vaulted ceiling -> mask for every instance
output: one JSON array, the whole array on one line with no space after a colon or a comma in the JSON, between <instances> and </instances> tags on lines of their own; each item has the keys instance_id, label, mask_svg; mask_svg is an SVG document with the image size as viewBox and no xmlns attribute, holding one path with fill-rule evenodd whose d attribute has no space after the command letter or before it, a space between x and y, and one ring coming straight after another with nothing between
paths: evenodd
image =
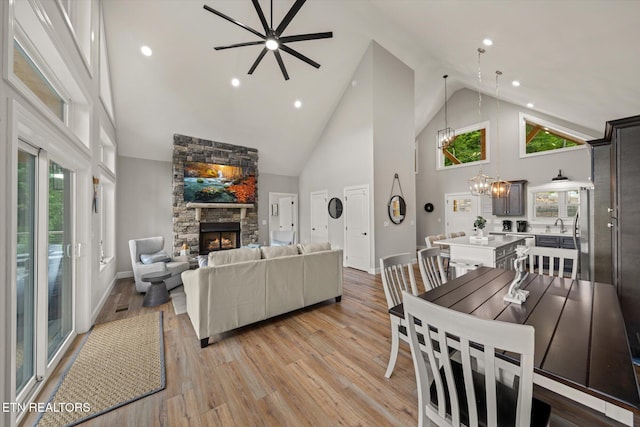
<instances>
[{"instance_id":1,"label":"vaulted ceiling","mask_svg":"<svg viewBox=\"0 0 640 427\"><path fill-rule=\"evenodd\" d=\"M415 70L415 124L417 135L444 104L443 74L449 74L448 95L465 86L477 91L477 49L487 37L495 42L482 57L483 92L494 94L494 70L503 70L500 97L523 106L532 101L537 110L594 130L595 136L601 135L607 120L640 114L640 25L640 1L624 0L509 0L308 0L287 28L286 35L333 31L334 38L295 43L295 49L322 65L318 70L284 52L282 57L291 79L286 82L272 54L265 57L252 76L246 74L263 46L251 46L214 52L212 47L256 40L256 36L202 8L205 4L259 31L262 27L251 0L103 0L116 120L119 155L170 161L174 133L258 148L261 172L297 176L333 112L370 42L374 40ZM293 0L273 0L273 22L278 24L292 5ZM149 45L153 51L151 58L141 55L140 46ZM271 1L259 0L269 20ZM229 84L233 77L240 79L239 88ZM300 110L293 107L295 99L303 102ZM519 79L521 87L513 87L510 81Z\"/></svg>"}]
</instances>

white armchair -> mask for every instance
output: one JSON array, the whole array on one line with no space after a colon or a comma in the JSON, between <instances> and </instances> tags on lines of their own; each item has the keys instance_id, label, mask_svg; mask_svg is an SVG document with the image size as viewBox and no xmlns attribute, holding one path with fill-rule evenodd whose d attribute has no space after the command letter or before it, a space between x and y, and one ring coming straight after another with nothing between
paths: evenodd
<instances>
[{"instance_id":1,"label":"white armchair","mask_svg":"<svg viewBox=\"0 0 640 427\"><path fill-rule=\"evenodd\" d=\"M181 257L173 258L168 262L157 262L149 264L142 263L141 259L141 255L150 255L164 249L164 237L158 236L147 238L129 240L129 245L132 265L135 281L136 291L141 292L146 292L150 285L150 282L142 282L141 277L146 274L154 272L165 271L171 272L171 277L165 280L166 287L169 290L182 285L181 273L189 269L189 261Z\"/></svg>"}]
</instances>

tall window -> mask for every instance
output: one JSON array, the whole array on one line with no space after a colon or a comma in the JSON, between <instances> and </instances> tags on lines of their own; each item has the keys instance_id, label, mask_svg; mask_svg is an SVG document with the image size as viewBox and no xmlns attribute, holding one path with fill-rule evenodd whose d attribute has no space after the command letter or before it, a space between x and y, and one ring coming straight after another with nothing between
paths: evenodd
<instances>
[{"instance_id":1,"label":"tall window","mask_svg":"<svg viewBox=\"0 0 640 427\"><path fill-rule=\"evenodd\" d=\"M560 151L565 151L584 148L586 140L593 138L588 136L545 120L520 113L520 156L523 157L533 155L549 154Z\"/></svg>"},{"instance_id":2,"label":"tall window","mask_svg":"<svg viewBox=\"0 0 640 427\"><path fill-rule=\"evenodd\" d=\"M483 163L488 161L488 146L487 142L488 126L488 122L484 122L461 129L456 129L456 135L454 139L443 147L439 152L438 159L438 168L440 169L458 166Z\"/></svg>"}]
</instances>

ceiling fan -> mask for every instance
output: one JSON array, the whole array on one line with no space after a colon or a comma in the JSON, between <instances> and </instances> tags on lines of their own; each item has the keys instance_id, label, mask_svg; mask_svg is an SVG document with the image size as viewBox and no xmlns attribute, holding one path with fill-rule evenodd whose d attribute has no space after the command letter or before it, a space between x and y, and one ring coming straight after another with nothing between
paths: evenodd
<instances>
[{"instance_id":1,"label":"ceiling fan","mask_svg":"<svg viewBox=\"0 0 640 427\"><path fill-rule=\"evenodd\" d=\"M321 67L318 63L284 44L288 43L328 38L332 38L333 32L312 33L299 35L283 36L282 34L303 5L306 0L296 0L295 2L278 26L274 29L273 22L273 0L271 0L271 22L268 24L258 0L252 0L252 1L264 30L264 34L206 5L202 6L207 10L224 19L235 24L261 38L263 40L240 43L224 46L214 47L215 50L222 50L232 48L256 45L264 45L264 47L249 70L248 74L252 74L268 51L272 51L281 70L285 80L289 80L289 76L281 57L280 50L285 52L303 61L316 68Z\"/></svg>"}]
</instances>

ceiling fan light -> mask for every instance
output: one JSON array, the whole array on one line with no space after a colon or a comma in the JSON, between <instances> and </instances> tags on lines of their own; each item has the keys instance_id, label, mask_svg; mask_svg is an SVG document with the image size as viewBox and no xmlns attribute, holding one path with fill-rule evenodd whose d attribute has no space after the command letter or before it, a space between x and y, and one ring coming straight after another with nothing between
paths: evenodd
<instances>
[{"instance_id":1,"label":"ceiling fan light","mask_svg":"<svg viewBox=\"0 0 640 427\"><path fill-rule=\"evenodd\" d=\"M273 51L278 49L279 48L279 44L278 41L272 38L268 38L265 44L266 48Z\"/></svg>"}]
</instances>

